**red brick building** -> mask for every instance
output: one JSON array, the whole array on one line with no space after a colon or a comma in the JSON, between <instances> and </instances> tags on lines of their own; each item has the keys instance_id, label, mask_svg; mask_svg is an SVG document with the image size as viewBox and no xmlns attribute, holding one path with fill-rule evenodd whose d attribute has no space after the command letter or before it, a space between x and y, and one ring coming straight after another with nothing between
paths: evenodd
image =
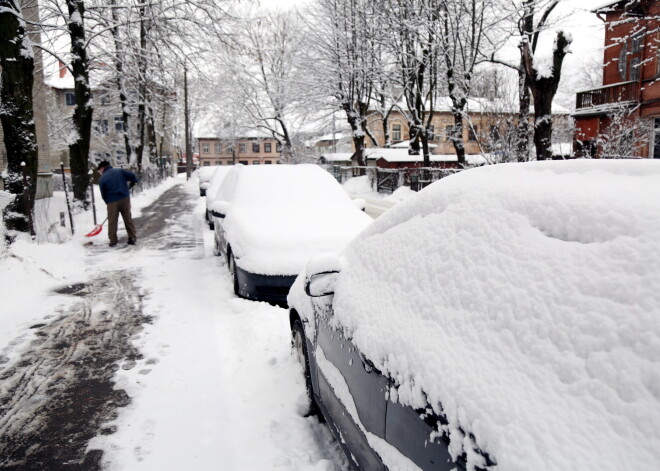
<instances>
[{"instance_id":1,"label":"red brick building","mask_svg":"<svg viewBox=\"0 0 660 471\"><path fill-rule=\"evenodd\" d=\"M574 115L576 122L575 149L583 156L602 157L643 157L660 158L660 58L660 1L640 0L626 0L608 3L593 12L605 22L605 44L603 63L603 87L579 92L576 97L576 111Z\"/></svg>"}]
</instances>

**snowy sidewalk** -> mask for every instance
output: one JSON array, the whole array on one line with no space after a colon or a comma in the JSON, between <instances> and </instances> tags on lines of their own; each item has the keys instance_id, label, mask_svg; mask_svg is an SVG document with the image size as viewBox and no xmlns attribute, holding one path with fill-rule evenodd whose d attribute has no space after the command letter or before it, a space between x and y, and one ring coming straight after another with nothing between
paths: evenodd
<instances>
[{"instance_id":1,"label":"snowy sidewalk","mask_svg":"<svg viewBox=\"0 0 660 471\"><path fill-rule=\"evenodd\" d=\"M137 335L133 335L131 346L115 366L115 389L126 391L128 405L114 409L118 416L101 424L87 450L100 450L87 455L87 465L81 455L68 465L73 469L97 469L88 465L98 459L105 469L116 470L306 469L325 470L346 468L345 460L326 427L314 419L300 416L305 387L299 367L290 354L288 314L284 309L236 298L233 294L227 270L220 258L212 257L212 232L206 228L203 218L203 204L192 181L172 187L153 205L143 208L143 217L136 220L140 239L138 247L105 248L105 233L95 238L96 245L88 249L85 272L79 279L93 280L109 273L130 273L136 285L130 292L132 308L149 321ZM20 355L13 351L0 368L0 375L20 361ZM40 469L27 455L22 468L13 468L0 462L0 469ZM105 301L90 304L90 313L101 313L110 305ZM56 295L63 311L73 308L60 295ZM28 337L12 346L25 349ZM47 329L53 322L46 320L42 329ZM47 413L42 415L45 425L50 420ZM95 291L103 291L103 286L95 286Z\"/></svg>"}]
</instances>

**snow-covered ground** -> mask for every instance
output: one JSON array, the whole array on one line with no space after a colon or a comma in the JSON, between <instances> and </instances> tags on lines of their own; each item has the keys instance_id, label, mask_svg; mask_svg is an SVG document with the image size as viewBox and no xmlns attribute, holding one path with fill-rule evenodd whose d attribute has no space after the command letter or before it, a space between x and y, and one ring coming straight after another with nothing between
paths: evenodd
<instances>
[{"instance_id":1,"label":"snow-covered ground","mask_svg":"<svg viewBox=\"0 0 660 471\"><path fill-rule=\"evenodd\" d=\"M143 358L122 363L115 376L116 388L125 389L132 400L107 427L116 427L116 433L95 437L88 449L104 449L103 464L110 470L310 469L317 470L345 469L346 461L324 424L301 415L305 397L304 382L300 367L290 353L290 335L287 310L234 297L225 264L212 254L212 234L203 221L204 199L199 197L197 180L172 179L132 199L135 216L172 186L182 184L193 211L182 210L166 219L165 240L153 241L142 238L136 248L108 249L106 228L88 248L83 234L93 227L89 213L76 216L77 235L62 244L17 242L0 260L0 296L4 307L0 322L0 366L13 364L34 337L33 323L47 323L56 313L64 311L76 301L53 293L54 288L82 282L101 273L127 269L137 273L137 285L143 297L142 313L154 319L132 340ZM105 209L99 204L98 219L105 219ZM120 247L126 238L120 221ZM51 210L59 213L55 198ZM163 251L160 241L170 248Z\"/></svg>"}]
</instances>

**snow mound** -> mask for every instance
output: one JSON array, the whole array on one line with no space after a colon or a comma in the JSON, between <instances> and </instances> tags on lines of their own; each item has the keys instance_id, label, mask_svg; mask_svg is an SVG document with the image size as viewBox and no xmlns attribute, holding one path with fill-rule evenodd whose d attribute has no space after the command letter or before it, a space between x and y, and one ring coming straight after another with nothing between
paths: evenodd
<instances>
[{"instance_id":1,"label":"snow mound","mask_svg":"<svg viewBox=\"0 0 660 471\"><path fill-rule=\"evenodd\" d=\"M418 407L427 402L447 416L453 453L461 453L461 430L473 433L479 446L497 462L497 470L646 470L657 469L660 455L660 292L660 161L573 161L499 165L464 171L432 185L382 215L346 248L334 298L335 319L346 328L358 348L399 385L392 395L402 403Z\"/></svg>"},{"instance_id":2,"label":"snow mound","mask_svg":"<svg viewBox=\"0 0 660 471\"><path fill-rule=\"evenodd\" d=\"M392 194L385 197L384 200L388 201L397 202L401 202L407 199L416 194L416 192L409 187L403 186L395 190Z\"/></svg>"},{"instance_id":3,"label":"snow mound","mask_svg":"<svg viewBox=\"0 0 660 471\"><path fill-rule=\"evenodd\" d=\"M382 196L375 191L372 188L368 175L363 176L355 177L349 179L343 183L344 190L352 197L371 198L379 198Z\"/></svg>"}]
</instances>

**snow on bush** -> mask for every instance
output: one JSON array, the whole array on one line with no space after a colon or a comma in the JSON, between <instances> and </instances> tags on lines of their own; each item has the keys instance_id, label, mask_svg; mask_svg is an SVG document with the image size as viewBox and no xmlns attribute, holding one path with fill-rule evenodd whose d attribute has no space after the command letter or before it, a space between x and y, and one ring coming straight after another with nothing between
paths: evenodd
<instances>
[{"instance_id":1,"label":"snow on bush","mask_svg":"<svg viewBox=\"0 0 660 471\"><path fill-rule=\"evenodd\" d=\"M359 349L398 384L390 396L416 408L427 402L448 417L452 453L462 452L462 430L474 434L477 444L496 461L498 470L656 470L660 459L660 295L660 164L652 161L573 161L499 165L465 171L436 183L384 214L351 243L344 253L334 299L335 319L345 328ZM293 289L302 287L300 278Z\"/></svg>"}]
</instances>

